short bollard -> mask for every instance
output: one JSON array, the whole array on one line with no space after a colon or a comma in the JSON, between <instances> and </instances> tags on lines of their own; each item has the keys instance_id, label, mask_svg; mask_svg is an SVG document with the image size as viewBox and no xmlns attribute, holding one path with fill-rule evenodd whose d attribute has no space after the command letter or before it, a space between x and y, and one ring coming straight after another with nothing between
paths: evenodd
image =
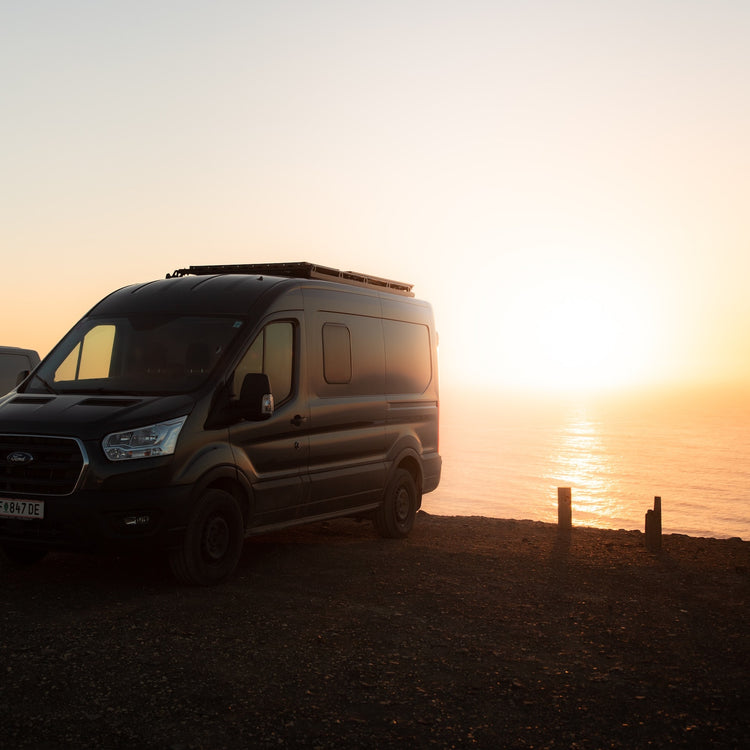
<instances>
[{"instance_id":1,"label":"short bollard","mask_svg":"<svg viewBox=\"0 0 750 750\"><path fill-rule=\"evenodd\" d=\"M646 511L645 524L645 539L647 551L658 552L662 550L662 527L661 504L661 497L657 496L654 499L654 509Z\"/></svg>"},{"instance_id":2,"label":"short bollard","mask_svg":"<svg viewBox=\"0 0 750 750\"><path fill-rule=\"evenodd\" d=\"M558 528L563 529L570 529L572 525L572 495L571 488L567 487L560 487L558 490Z\"/></svg>"}]
</instances>

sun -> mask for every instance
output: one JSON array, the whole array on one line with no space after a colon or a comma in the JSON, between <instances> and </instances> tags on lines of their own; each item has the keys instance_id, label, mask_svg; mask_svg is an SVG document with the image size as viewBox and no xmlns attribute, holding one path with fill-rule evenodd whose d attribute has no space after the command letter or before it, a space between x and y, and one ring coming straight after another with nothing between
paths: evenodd
<instances>
[{"instance_id":1,"label":"sun","mask_svg":"<svg viewBox=\"0 0 750 750\"><path fill-rule=\"evenodd\" d=\"M622 325L600 301L590 297L561 298L554 303L542 306L537 314L529 319L525 328L525 342L521 343L532 379L536 376L540 381L549 384L555 383L567 388L575 386L588 387L609 381L617 375L617 342L622 339Z\"/></svg>"},{"instance_id":2,"label":"sun","mask_svg":"<svg viewBox=\"0 0 750 750\"><path fill-rule=\"evenodd\" d=\"M452 286L438 307L438 323L441 336L441 373L447 374L446 380L496 389L524 390L539 393L596 392L657 384L674 365L669 354L670 343L665 334L670 320L662 296L650 288L648 274L636 266L609 260L600 253L595 259L587 255L586 262L569 260L573 253L540 253L519 255L514 263L497 254L482 264L481 272Z\"/></svg>"},{"instance_id":3,"label":"sun","mask_svg":"<svg viewBox=\"0 0 750 750\"><path fill-rule=\"evenodd\" d=\"M558 283L542 283L522 288L503 306L497 360L494 365L499 379L510 380L516 385L550 391L604 389L633 384L647 377L652 345L652 332L648 316L632 290L625 284L593 284L574 278Z\"/></svg>"}]
</instances>

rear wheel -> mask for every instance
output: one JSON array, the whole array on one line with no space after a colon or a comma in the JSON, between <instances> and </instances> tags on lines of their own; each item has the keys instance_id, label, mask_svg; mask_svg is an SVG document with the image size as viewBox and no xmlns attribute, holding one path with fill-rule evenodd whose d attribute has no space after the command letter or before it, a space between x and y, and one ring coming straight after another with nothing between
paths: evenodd
<instances>
[{"instance_id":1,"label":"rear wheel","mask_svg":"<svg viewBox=\"0 0 750 750\"><path fill-rule=\"evenodd\" d=\"M204 586L213 585L226 580L235 569L242 552L244 539L244 527L242 513L235 498L224 490L210 489L201 496L192 512L184 538L180 547L170 553L170 563L173 574L181 583Z\"/></svg>"},{"instance_id":2,"label":"rear wheel","mask_svg":"<svg viewBox=\"0 0 750 750\"><path fill-rule=\"evenodd\" d=\"M389 538L405 538L410 532L414 523L418 500L418 493L414 479L410 473L404 469L397 469L385 490L383 501L375 516L375 525L381 536Z\"/></svg>"},{"instance_id":3,"label":"rear wheel","mask_svg":"<svg viewBox=\"0 0 750 750\"><path fill-rule=\"evenodd\" d=\"M14 566L20 567L32 565L38 562L48 554L47 550L37 548L20 546L10 543L5 543L0 546L0 557L9 563Z\"/></svg>"}]
</instances>

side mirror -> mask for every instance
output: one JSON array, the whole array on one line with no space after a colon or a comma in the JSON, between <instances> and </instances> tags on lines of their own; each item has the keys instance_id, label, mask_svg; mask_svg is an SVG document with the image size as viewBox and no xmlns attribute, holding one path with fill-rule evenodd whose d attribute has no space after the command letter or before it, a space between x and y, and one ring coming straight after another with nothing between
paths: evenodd
<instances>
[{"instance_id":1,"label":"side mirror","mask_svg":"<svg viewBox=\"0 0 750 750\"><path fill-rule=\"evenodd\" d=\"M18 373L16 380L16 385L19 385L29 376L30 372L29 370L23 370Z\"/></svg>"},{"instance_id":2,"label":"side mirror","mask_svg":"<svg viewBox=\"0 0 750 750\"><path fill-rule=\"evenodd\" d=\"M239 400L239 414L248 420L255 421L269 418L274 413L274 402L269 380L267 375L262 373L249 373L244 377Z\"/></svg>"}]
</instances>

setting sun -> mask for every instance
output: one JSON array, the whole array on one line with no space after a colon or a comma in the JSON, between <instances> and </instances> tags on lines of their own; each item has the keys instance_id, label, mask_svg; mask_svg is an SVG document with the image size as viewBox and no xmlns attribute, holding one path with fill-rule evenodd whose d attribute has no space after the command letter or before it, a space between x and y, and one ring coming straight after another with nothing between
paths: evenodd
<instances>
[{"instance_id":1,"label":"setting sun","mask_svg":"<svg viewBox=\"0 0 750 750\"><path fill-rule=\"evenodd\" d=\"M562 279L558 282L526 288L509 303L505 328L508 349L513 355L511 360L504 363L509 375L520 384L539 387L546 390L580 388L601 388L629 384L643 375L648 366L649 345L649 329L638 306L623 287L618 289Z\"/></svg>"},{"instance_id":2,"label":"setting sun","mask_svg":"<svg viewBox=\"0 0 750 750\"><path fill-rule=\"evenodd\" d=\"M450 380L453 372L463 371L462 381L478 381L487 386L520 388L545 392L600 390L636 385L663 375L664 358L657 357L665 321L664 313L646 292L647 285L632 273L600 261L583 264L567 264L547 253L542 268L534 269L532 261L509 270L498 260L488 261L482 265L485 272L472 281L470 289L464 293L465 304L451 311L450 318L438 321L441 332L441 364ZM438 313L445 307L438 298Z\"/></svg>"}]
</instances>

